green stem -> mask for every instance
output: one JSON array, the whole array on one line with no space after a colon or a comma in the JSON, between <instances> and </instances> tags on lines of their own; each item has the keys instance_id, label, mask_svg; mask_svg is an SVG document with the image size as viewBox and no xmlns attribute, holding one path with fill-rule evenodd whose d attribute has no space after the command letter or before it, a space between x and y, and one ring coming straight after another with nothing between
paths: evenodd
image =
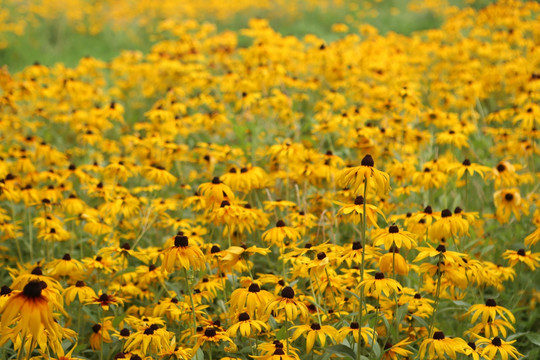
<instances>
[{"instance_id":1,"label":"green stem","mask_svg":"<svg viewBox=\"0 0 540 360\"><path fill-rule=\"evenodd\" d=\"M190 298L191 308L192 312L193 330L193 336L197 335L196 334L196 328L197 324L196 315L194 304L193 295L190 288L188 275L187 271L188 270L184 268L184 273L187 290L188 293Z\"/></svg>"},{"instance_id":2,"label":"green stem","mask_svg":"<svg viewBox=\"0 0 540 360\"><path fill-rule=\"evenodd\" d=\"M364 281L365 257L366 235L367 226L366 222L367 194L367 188L368 182L366 177L364 188L363 214L362 219L363 217L362 226L362 250L361 265L360 282ZM359 326L361 332L362 324L362 312L364 299L363 292L360 288L360 299L358 319ZM360 353L361 343L361 337L359 333L357 345L357 360L360 360L361 357Z\"/></svg>"},{"instance_id":3,"label":"green stem","mask_svg":"<svg viewBox=\"0 0 540 360\"><path fill-rule=\"evenodd\" d=\"M436 293L435 297L436 297L434 308L430 323L428 334L428 338L431 338L434 325L435 318L437 310L440 300L440 296L441 280L442 276L440 268L441 261L443 260L443 255L441 254L438 259L437 270L437 276L438 274Z\"/></svg>"}]
</instances>

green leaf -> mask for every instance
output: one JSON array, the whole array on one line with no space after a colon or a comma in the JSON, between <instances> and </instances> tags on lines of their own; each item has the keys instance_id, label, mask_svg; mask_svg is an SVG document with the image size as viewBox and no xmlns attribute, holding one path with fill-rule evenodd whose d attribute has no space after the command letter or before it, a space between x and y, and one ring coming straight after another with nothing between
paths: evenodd
<instances>
[{"instance_id":1,"label":"green leaf","mask_svg":"<svg viewBox=\"0 0 540 360\"><path fill-rule=\"evenodd\" d=\"M538 346L540 346L540 334L536 333L527 333L526 336L529 341L534 344Z\"/></svg>"},{"instance_id":2,"label":"green leaf","mask_svg":"<svg viewBox=\"0 0 540 360\"><path fill-rule=\"evenodd\" d=\"M397 322L400 323L402 322L406 315L408 311L408 303L406 303L403 305L398 307L397 312Z\"/></svg>"},{"instance_id":3,"label":"green leaf","mask_svg":"<svg viewBox=\"0 0 540 360\"><path fill-rule=\"evenodd\" d=\"M374 342L373 346L373 350L374 354L377 359L381 357L382 350L378 342Z\"/></svg>"},{"instance_id":4,"label":"green leaf","mask_svg":"<svg viewBox=\"0 0 540 360\"><path fill-rule=\"evenodd\" d=\"M471 305L469 303L462 301L459 300L455 300L453 301L455 305L461 306L469 308Z\"/></svg>"},{"instance_id":5,"label":"green leaf","mask_svg":"<svg viewBox=\"0 0 540 360\"><path fill-rule=\"evenodd\" d=\"M286 327L282 327L278 332L276 335L276 339L279 340L283 340L287 338L287 329Z\"/></svg>"},{"instance_id":6,"label":"green leaf","mask_svg":"<svg viewBox=\"0 0 540 360\"><path fill-rule=\"evenodd\" d=\"M506 341L511 341L519 337L528 334L523 332L522 332L520 333L516 333L511 335L507 337Z\"/></svg>"},{"instance_id":7,"label":"green leaf","mask_svg":"<svg viewBox=\"0 0 540 360\"><path fill-rule=\"evenodd\" d=\"M195 354L193 358L193 360L204 360L204 353L202 349L200 347Z\"/></svg>"},{"instance_id":8,"label":"green leaf","mask_svg":"<svg viewBox=\"0 0 540 360\"><path fill-rule=\"evenodd\" d=\"M356 294L350 291L346 290L345 289L345 293L348 295L356 297L359 301L360 300L360 296L359 296Z\"/></svg>"},{"instance_id":9,"label":"green leaf","mask_svg":"<svg viewBox=\"0 0 540 360\"><path fill-rule=\"evenodd\" d=\"M337 345L336 345L329 347L328 346L325 350L332 353L340 355L343 355L352 359L355 359L356 355L356 354L353 349L348 346L341 344Z\"/></svg>"},{"instance_id":10,"label":"green leaf","mask_svg":"<svg viewBox=\"0 0 540 360\"><path fill-rule=\"evenodd\" d=\"M422 326L426 328L426 329L430 327L429 326L427 322L422 318L415 315L413 315L412 318Z\"/></svg>"},{"instance_id":11,"label":"green leaf","mask_svg":"<svg viewBox=\"0 0 540 360\"><path fill-rule=\"evenodd\" d=\"M113 327L116 328L119 326L120 322L121 322L125 319L126 315L127 314L125 314L115 317L112 323Z\"/></svg>"}]
</instances>

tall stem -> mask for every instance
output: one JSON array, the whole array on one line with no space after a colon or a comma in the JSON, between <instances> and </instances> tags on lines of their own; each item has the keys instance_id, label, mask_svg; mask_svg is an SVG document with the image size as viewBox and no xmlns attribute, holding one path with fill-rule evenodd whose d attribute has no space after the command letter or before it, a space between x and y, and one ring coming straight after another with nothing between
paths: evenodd
<instances>
[{"instance_id":1,"label":"tall stem","mask_svg":"<svg viewBox=\"0 0 540 360\"><path fill-rule=\"evenodd\" d=\"M196 325L197 327L196 314L194 304L193 295L189 284L189 280L188 276L187 269L184 268L184 274L186 283L187 291L189 294L191 306L192 313L193 329L193 336L197 335L196 334Z\"/></svg>"},{"instance_id":2,"label":"tall stem","mask_svg":"<svg viewBox=\"0 0 540 360\"><path fill-rule=\"evenodd\" d=\"M436 293L435 297L436 297L434 308L430 323L428 334L428 338L431 338L433 330L435 318L437 310L440 300L440 296L441 280L442 276L440 267L441 265L441 261L443 260L443 256L441 253L438 258L437 271L437 277L438 275L437 282Z\"/></svg>"},{"instance_id":3,"label":"tall stem","mask_svg":"<svg viewBox=\"0 0 540 360\"><path fill-rule=\"evenodd\" d=\"M362 230L362 248L360 282L361 284L364 279L365 259L366 233L367 227L366 221L367 195L367 189L368 183L367 178L365 178L363 202ZM362 290L360 290L360 304L359 308L358 321L360 329L362 328L362 315L364 299L364 294ZM357 360L360 360L361 356L360 353L361 341L361 337L359 335L357 345Z\"/></svg>"}]
</instances>

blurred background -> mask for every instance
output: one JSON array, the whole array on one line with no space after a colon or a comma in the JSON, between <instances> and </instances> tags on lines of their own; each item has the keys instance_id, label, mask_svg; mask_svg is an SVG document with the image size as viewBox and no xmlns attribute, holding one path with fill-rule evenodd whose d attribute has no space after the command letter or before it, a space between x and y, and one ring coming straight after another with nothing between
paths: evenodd
<instances>
[{"instance_id":1,"label":"blurred background","mask_svg":"<svg viewBox=\"0 0 540 360\"><path fill-rule=\"evenodd\" d=\"M0 65L7 65L10 71L17 71L37 61L48 66L60 61L69 66L75 65L79 59L87 55L104 60L111 60L123 50L135 50L148 51L153 43L161 39L168 23L191 20L215 24L218 31L242 29L247 26L249 19L258 17L268 19L272 27L281 34L302 37L308 34L314 34L329 42L348 33L357 33L360 26L370 25L382 34L393 32L409 35L415 31L436 28L442 24L447 16L451 16L464 7L481 8L492 2L484 0L414 0L410 1L394 0L361 1L335 0L236 0L232 1L212 0L170 0L152 1L116 0L0 0ZM249 40L239 38L240 47Z\"/></svg>"}]
</instances>

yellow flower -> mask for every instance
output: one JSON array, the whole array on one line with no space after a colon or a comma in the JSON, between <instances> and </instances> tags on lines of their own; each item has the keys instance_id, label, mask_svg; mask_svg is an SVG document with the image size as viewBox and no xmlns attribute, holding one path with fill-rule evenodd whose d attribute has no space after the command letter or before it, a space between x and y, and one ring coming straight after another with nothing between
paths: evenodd
<instances>
[{"instance_id":1,"label":"yellow flower","mask_svg":"<svg viewBox=\"0 0 540 360\"><path fill-rule=\"evenodd\" d=\"M426 359L430 360L441 359L447 359L447 356L455 360L458 353L464 353L464 349L467 347L467 343L461 338L446 338L442 331L436 331L433 336L433 338L424 339L421 344L419 349L420 359Z\"/></svg>"},{"instance_id":2,"label":"yellow flower","mask_svg":"<svg viewBox=\"0 0 540 360\"><path fill-rule=\"evenodd\" d=\"M318 323L313 323L310 325L305 325L295 326L290 329L295 331L292 337L292 341L294 341L303 334L307 332L306 339L306 353L309 353L312 349L317 338L322 348L324 348L326 344L326 337L335 342L336 340L337 333L336 329L331 326L325 325L322 326Z\"/></svg>"},{"instance_id":3,"label":"yellow flower","mask_svg":"<svg viewBox=\"0 0 540 360\"><path fill-rule=\"evenodd\" d=\"M397 225L392 225L387 229L383 229L375 231L373 239L374 243L374 246L379 246L384 244L385 248L388 250L395 246L398 248L405 248L410 249L417 244L412 233L402 230L401 231Z\"/></svg>"},{"instance_id":4,"label":"yellow flower","mask_svg":"<svg viewBox=\"0 0 540 360\"><path fill-rule=\"evenodd\" d=\"M189 243L188 237L183 235L177 235L174 241L174 245L168 248L163 251L164 255L162 263L163 269L171 274L178 266L188 271L191 267L196 270L204 269L206 264L204 255L198 246Z\"/></svg>"},{"instance_id":5,"label":"yellow flower","mask_svg":"<svg viewBox=\"0 0 540 360\"><path fill-rule=\"evenodd\" d=\"M236 351L236 346L233 340L223 331L221 331L217 328L213 326L210 326L205 329L203 333L195 335L197 339L196 345L193 347L192 352L196 352L204 343L208 342L212 342L216 344L222 341L225 341L229 343L229 348L225 348L226 351L231 352Z\"/></svg>"},{"instance_id":6,"label":"yellow flower","mask_svg":"<svg viewBox=\"0 0 540 360\"><path fill-rule=\"evenodd\" d=\"M142 168L142 175L149 180L157 183L157 184L165 186L173 184L176 182L177 178L170 173L163 167L159 165L154 164L150 166L146 166Z\"/></svg>"},{"instance_id":7,"label":"yellow flower","mask_svg":"<svg viewBox=\"0 0 540 360\"><path fill-rule=\"evenodd\" d=\"M399 252L398 248L392 247L389 252L383 255L379 259L379 267L382 273L391 274L395 271L396 274L406 276L409 271L409 266L407 262L403 256ZM395 264L395 269L393 268Z\"/></svg>"},{"instance_id":8,"label":"yellow flower","mask_svg":"<svg viewBox=\"0 0 540 360\"><path fill-rule=\"evenodd\" d=\"M338 202L336 200L336 204L343 206L338 210L338 215L346 215L345 219L351 218L353 223L356 224L363 220L364 210L364 200L363 196L357 196L354 201L354 204L349 204ZM378 228L377 221L377 213L386 221L386 219L383 213L380 209L373 205L369 204L365 204L366 210L366 214L367 226L374 226Z\"/></svg>"},{"instance_id":9,"label":"yellow flower","mask_svg":"<svg viewBox=\"0 0 540 360\"><path fill-rule=\"evenodd\" d=\"M306 305L302 302L294 299L295 295L295 291L289 286L285 286L281 292L281 296L270 302L266 305L265 312L268 316L274 311L283 310L288 321L294 321L299 315L304 319L308 317L309 313Z\"/></svg>"},{"instance_id":10,"label":"yellow flower","mask_svg":"<svg viewBox=\"0 0 540 360\"><path fill-rule=\"evenodd\" d=\"M269 329L269 326L264 322L260 320L251 319L250 315L246 312L241 312L238 317L238 321L230 327L227 331L228 335L232 337L237 336L238 331L242 336L247 337L251 336L252 331L256 334Z\"/></svg>"},{"instance_id":11,"label":"yellow flower","mask_svg":"<svg viewBox=\"0 0 540 360\"><path fill-rule=\"evenodd\" d=\"M492 320L496 319L497 314L506 321L515 322L515 318L513 314L507 309L501 306L497 305L494 299L489 299L485 301L485 305L480 304L472 305L469 309L465 315L472 315L472 322L474 323L481 315L481 322L485 324L491 319Z\"/></svg>"},{"instance_id":12,"label":"yellow flower","mask_svg":"<svg viewBox=\"0 0 540 360\"><path fill-rule=\"evenodd\" d=\"M90 299L97 297L97 296L93 289L85 284L84 282L79 280L76 284L69 287L64 290L64 297L66 305L68 305L73 302L77 297L80 304L85 303Z\"/></svg>"},{"instance_id":13,"label":"yellow flower","mask_svg":"<svg viewBox=\"0 0 540 360\"><path fill-rule=\"evenodd\" d=\"M46 330L52 341L57 341L62 338L62 334L56 324L53 317L52 311L54 308L61 309L59 303L52 301L48 296L43 293L43 289L48 285L45 282L37 280L32 280L25 285L22 291L14 290L3 306L0 310L1 317L0 322L0 330L3 338L7 333L7 328L13 325L13 331L23 337L32 336L33 339L38 339L41 331Z\"/></svg>"},{"instance_id":14,"label":"yellow flower","mask_svg":"<svg viewBox=\"0 0 540 360\"><path fill-rule=\"evenodd\" d=\"M294 242L301 237L300 233L294 228L285 225L285 222L282 220L278 220L275 227L266 231L262 235L262 239L266 242L275 245L279 246L283 246L283 240L286 238Z\"/></svg>"},{"instance_id":15,"label":"yellow flower","mask_svg":"<svg viewBox=\"0 0 540 360\"><path fill-rule=\"evenodd\" d=\"M272 294L265 290L261 290L259 284L253 282L248 289L243 288L237 289L230 295L230 311L241 311L245 308L247 308L248 315L252 317L261 316L264 312L266 306L274 297Z\"/></svg>"},{"instance_id":16,"label":"yellow flower","mask_svg":"<svg viewBox=\"0 0 540 360\"><path fill-rule=\"evenodd\" d=\"M369 188L373 190L378 194L385 195L390 191L389 175L386 173L376 169L374 166L374 161L371 155L366 155L362 160L360 166L348 168L341 171L336 178L336 184L342 188L349 187L356 196L364 192L364 182L366 181Z\"/></svg>"},{"instance_id":17,"label":"yellow flower","mask_svg":"<svg viewBox=\"0 0 540 360\"><path fill-rule=\"evenodd\" d=\"M504 341L498 337L495 337L491 340L484 338L480 338L478 341L478 345L486 345L482 350L481 355L486 357L490 359L494 359L498 352L503 359L507 359L509 355L516 360L524 355L520 353L511 345L517 341L515 340L508 342Z\"/></svg>"},{"instance_id":18,"label":"yellow flower","mask_svg":"<svg viewBox=\"0 0 540 360\"><path fill-rule=\"evenodd\" d=\"M520 249L517 251L507 250L503 253L503 257L509 261L510 266L514 267L519 261L525 264L533 271L539 266L540 258L540 253L533 253L529 250Z\"/></svg>"},{"instance_id":19,"label":"yellow flower","mask_svg":"<svg viewBox=\"0 0 540 360\"><path fill-rule=\"evenodd\" d=\"M167 346L172 335L172 333L168 332L165 328L157 324L152 324L132 334L131 333L124 345L124 351L129 352L136 350L141 351L143 355L149 352L154 354Z\"/></svg>"},{"instance_id":20,"label":"yellow flower","mask_svg":"<svg viewBox=\"0 0 540 360\"><path fill-rule=\"evenodd\" d=\"M501 223L506 223L509 219L512 213L513 213L517 220L520 220L522 211L526 215L528 215L529 211L528 203L523 199L521 197L518 189L514 188L510 189L507 189L496 191L493 196L494 202L495 203L497 220Z\"/></svg>"},{"instance_id":21,"label":"yellow flower","mask_svg":"<svg viewBox=\"0 0 540 360\"><path fill-rule=\"evenodd\" d=\"M366 296L372 296L378 298L382 296L390 296L392 293L401 291L401 286L398 281L389 278L385 278L383 273L379 272L375 274L373 279L366 279L359 283L359 288L363 290Z\"/></svg>"}]
</instances>

